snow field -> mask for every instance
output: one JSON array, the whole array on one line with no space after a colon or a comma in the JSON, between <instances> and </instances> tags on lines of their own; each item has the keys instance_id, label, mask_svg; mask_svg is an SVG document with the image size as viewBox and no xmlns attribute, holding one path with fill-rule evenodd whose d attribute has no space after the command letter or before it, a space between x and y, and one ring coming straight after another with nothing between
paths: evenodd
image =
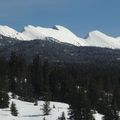
<instances>
[{"instance_id":1,"label":"snow field","mask_svg":"<svg viewBox=\"0 0 120 120\"><path fill-rule=\"evenodd\" d=\"M0 120L43 120L44 117L47 119L45 120L57 120L58 117L61 116L62 112L66 113L65 114L66 119L68 117L67 112L68 114L68 106L69 108L68 104L55 102L50 102L50 106L52 110L51 109L50 115L46 116L44 116L43 117L42 106L44 102L42 101L38 101L38 105L36 106L34 106L34 103L20 101L20 100L11 99L10 101L10 105L12 101L16 104L16 109L17 107L18 113L19 113L17 117L12 116L9 108L5 109L0 109ZM53 109L53 104L56 107L54 108Z\"/></svg>"}]
</instances>

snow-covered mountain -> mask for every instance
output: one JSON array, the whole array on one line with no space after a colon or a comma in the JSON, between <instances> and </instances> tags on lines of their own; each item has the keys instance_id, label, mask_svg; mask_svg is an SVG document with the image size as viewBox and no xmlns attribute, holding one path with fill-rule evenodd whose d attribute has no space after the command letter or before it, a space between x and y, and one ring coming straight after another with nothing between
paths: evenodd
<instances>
[{"instance_id":1,"label":"snow-covered mountain","mask_svg":"<svg viewBox=\"0 0 120 120\"><path fill-rule=\"evenodd\" d=\"M31 25L25 26L22 32L19 32L7 26L0 25L0 35L8 37L13 38L20 40L27 40L27 41L36 39L45 40L47 39L45 38L52 38L58 42L67 43L72 44L78 46L93 46L100 47L113 48L120 48L120 37L115 38L110 36L108 36L101 32L96 30L96 31L89 32L89 33L85 39L81 38L77 36L69 30L66 28L62 26L58 25L56 25L52 28L46 28L38 26L36 27Z\"/></svg>"},{"instance_id":2,"label":"snow-covered mountain","mask_svg":"<svg viewBox=\"0 0 120 120\"><path fill-rule=\"evenodd\" d=\"M81 38L78 37L66 28L61 26L59 26L57 25L52 28L50 28L36 27L29 25L25 27L24 28L22 32L18 32L15 30L7 26L0 26L0 35L2 35L8 37L15 38L21 40L31 40L38 39L45 40L45 38L51 38L55 39L59 42L63 42L72 44L78 46L84 46L86 45L85 41Z\"/></svg>"},{"instance_id":3,"label":"snow-covered mountain","mask_svg":"<svg viewBox=\"0 0 120 120\"><path fill-rule=\"evenodd\" d=\"M101 32L96 30L96 31L89 32L89 33L86 39L85 39L88 45L91 46L103 47L110 48L114 48L112 49L116 48L120 48L120 40L118 37L117 39L112 37L108 36Z\"/></svg>"}]
</instances>

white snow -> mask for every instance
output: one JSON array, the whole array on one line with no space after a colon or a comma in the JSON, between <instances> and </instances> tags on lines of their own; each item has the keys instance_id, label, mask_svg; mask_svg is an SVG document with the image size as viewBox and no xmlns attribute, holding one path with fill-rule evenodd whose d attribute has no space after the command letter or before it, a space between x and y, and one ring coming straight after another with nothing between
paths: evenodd
<instances>
[{"instance_id":1,"label":"white snow","mask_svg":"<svg viewBox=\"0 0 120 120\"><path fill-rule=\"evenodd\" d=\"M68 116L67 114L68 110L68 106L69 108L68 104L55 102L50 102L50 106L52 110L51 109L50 115L46 116L44 116L43 117L42 106L44 102L43 101L39 101L37 106L34 106L34 104L29 102L24 102L19 100L13 99L11 99L10 103L11 105L12 100L16 105L16 109L17 107L18 113L19 113L17 117L12 116L10 112L10 108L4 109L0 109L0 120L43 120L44 117L47 119L45 120L57 120L58 117L61 116L62 112L66 113L65 114L66 119ZM53 104L56 107L54 108L53 109Z\"/></svg>"},{"instance_id":2,"label":"white snow","mask_svg":"<svg viewBox=\"0 0 120 120\"><path fill-rule=\"evenodd\" d=\"M0 120L43 120L44 117L45 117L46 120L57 120L57 118L61 116L64 111L65 115L66 120L67 120L68 117L69 119L68 112L69 105L65 103L54 102L50 102L50 106L51 110L50 114L51 115L43 116L43 112L42 110L44 102L45 101L38 101L38 105L36 106L34 106L34 103L29 102L21 101L17 99L11 99L10 102L9 108L4 109L0 109ZM12 116L10 110L10 106L13 101L16 105L16 107L18 111L18 116L16 117ZM96 112L96 114L93 114L93 115L95 119L96 120L102 120L103 115L100 114ZM53 107L54 106L56 107Z\"/></svg>"},{"instance_id":3,"label":"white snow","mask_svg":"<svg viewBox=\"0 0 120 120\"><path fill-rule=\"evenodd\" d=\"M104 115L100 114L96 112L94 115L93 113L93 115L95 119L96 120L102 120L102 119Z\"/></svg>"},{"instance_id":4,"label":"white snow","mask_svg":"<svg viewBox=\"0 0 120 120\"><path fill-rule=\"evenodd\" d=\"M8 37L19 39L21 40L26 39L28 38L22 34L23 33L18 32L15 30L7 26L0 25L0 35L2 35Z\"/></svg>"},{"instance_id":5,"label":"white snow","mask_svg":"<svg viewBox=\"0 0 120 120\"><path fill-rule=\"evenodd\" d=\"M37 26L39 27L37 27L30 25L26 26L22 32L18 32L15 30L7 26L2 26L1 24L0 29L0 35L2 35L13 38L16 38L20 40L32 40L37 39L46 40L44 39L50 37L55 39L59 41L59 42L63 42L72 44L78 46L84 46L86 45L85 41L81 38L78 37L66 28L61 26L57 25L52 28L46 28Z\"/></svg>"},{"instance_id":6,"label":"white snow","mask_svg":"<svg viewBox=\"0 0 120 120\"><path fill-rule=\"evenodd\" d=\"M87 39L86 37L86 42L87 42L89 46L103 47L110 48L114 48L112 49L116 48L120 48L120 40L112 37L108 36L101 32L96 30L97 31L93 31L89 33Z\"/></svg>"},{"instance_id":7,"label":"white snow","mask_svg":"<svg viewBox=\"0 0 120 120\"><path fill-rule=\"evenodd\" d=\"M47 40L44 38L52 38L56 40L58 42L69 43L78 46L91 46L102 47L111 48L115 49L116 48L120 49L120 37L116 37L116 38L109 36L101 32L96 30L91 32L89 32L88 37L84 39L77 36L69 30L66 28L62 26L58 25L56 25L52 28L46 28L38 26L35 26L37 27L31 25L25 26L22 32L19 32L7 26L1 25L0 26L0 35L1 35L13 38L17 38L19 40L32 40L36 39Z\"/></svg>"}]
</instances>

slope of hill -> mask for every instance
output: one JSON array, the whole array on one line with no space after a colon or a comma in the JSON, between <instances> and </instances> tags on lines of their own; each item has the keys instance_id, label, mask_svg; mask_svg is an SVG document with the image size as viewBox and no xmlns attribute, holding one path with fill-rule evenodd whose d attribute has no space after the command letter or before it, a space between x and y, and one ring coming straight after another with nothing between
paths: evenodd
<instances>
[{"instance_id":1,"label":"slope of hill","mask_svg":"<svg viewBox=\"0 0 120 120\"><path fill-rule=\"evenodd\" d=\"M0 48L0 56L4 56L8 58L10 57L12 51L16 52L16 54L23 54L27 61L30 62L30 61L37 53L41 59L47 59L51 62L67 62L78 63L93 62L97 60L108 61L106 60L111 61L116 60L120 58L120 50L115 50L106 48L92 47L79 47L69 44L60 44L49 39L49 40L44 41L40 40L26 41L15 41L11 44L8 39L5 44L3 39L2 41L2 45Z\"/></svg>"}]
</instances>

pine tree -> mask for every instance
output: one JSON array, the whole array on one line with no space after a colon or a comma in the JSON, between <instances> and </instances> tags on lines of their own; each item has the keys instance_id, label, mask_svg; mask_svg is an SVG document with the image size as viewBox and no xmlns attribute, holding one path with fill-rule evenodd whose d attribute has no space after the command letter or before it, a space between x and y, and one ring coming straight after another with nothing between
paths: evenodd
<instances>
[{"instance_id":1,"label":"pine tree","mask_svg":"<svg viewBox=\"0 0 120 120\"><path fill-rule=\"evenodd\" d=\"M0 108L7 108L9 104L9 98L8 94L4 91L0 91Z\"/></svg>"},{"instance_id":2,"label":"pine tree","mask_svg":"<svg viewBox=\"0 0 120 120\"><path fill-rule=\"evenodd\" d=\"M4 57L0 57L0 108L4 108L8 107L9 103L8 89L10 89L8 87L9 85L7 71L7 65L6 61Z\"/></svg>"},{"instance_id":3,"label":"pine tree","mask_svg":"<svg viewBox=\"0 0 120 120\"><path fill-rule=\"evenodd\" d=\"M71 107L69 109L69 120L95 120L93 116L92 115L92 111L91 113L90 109L86 108L77 108L73 107L75 108Z\"/></svg>"},{"instance_id":4,"label":"pine tree","mask_svg":"<svg viewBox=\"0 0 120 120\"><path fill-rule=\"evenodd\" d=\"M43 105L43 110L42 108L43 112L44 115L49 115L51 110L50 106L50 102L49 101L45 101Z\"/></svg>"},{"instance_id":5,"label":"pine tree","mask_svg":"<svg viewBox=\"0 0 120 120\"><path fill-rule=\"evenodd\" d=\"M74 109L72 105L70 105L68 110L69 120L76 120L74 119L75 117L75 113Z\"/></svg>"},{"instance_id":6,"label":"pine tree","mask_svg":"<svg viewBox=\"0 0 120 120\"><path fill-rule=\"evenodd\" d=\"M11 110L11 114L14 116L18 116L18 112L16 108L16 106L14 102L12 102L10 109Z\"/></svg>"},{"instance_id":7,"label":"pine tree","mask_svg":"<svg viewBox=\"0 0 120 120\"><path fill-rule=\"evenodd\" d=\"M66 120L65 115L65 113L63 111L61 117L58 117L58 120Z\"/></svg>"},{"instance_id":8,"label":"pine tree","mask_svg":"<svg viewBox=\"0 0 120 120\"><path fill-rule=\"evenodd\" d=\"M33 59L33 61L31 65L31 68L30 73L31 71L30 75L30 79L32 84L34 88L34 95L35 93L37 97L39 94L39 96L42 95L43 91L43 85L44 87L43 83L44 79L43 81L43 76L42 63L40 59L39 55L36 55Z\"/></svg>"},{"instance_id":9,"label":"pine tree","mask_svg":"<svg viewBox=\"0 0 120 120\"><path fill-rule=\"evenodd\" d=\"M120 120L119 113L119 112L114 109L115 108L110 107L108 108L107 109L105 115L104 114L103 120Z\"/></svg>"},{"instance_id":10,"label":"pine tree","mask_svg":"<svg viewBox=\"0 0 120 120\"><path fill-rule=\"evenodd\" d=\"M16 65L17 57L15 52L11 52L11 56L10 57L8 65L9 63L9 69L7 70L9 70L8 74L9 80L9 90L14 93L15 93L15 87L16 89L15 82L15 77L17 76L16 73L16 68L17 70Z\"/></svg>"},{"instance_id":11,"label":"pine tree","mask_svg":"<svg viewBox=\"0 0 120 120\"><path fill-rule=\"evenodd\" d=\"M75 95L74 96L75 99L74 100L71 104L69 110L69 119L72 120L94 120L93 116L92 115L90 106L88 96L87 98L87 94L83 88L82 87L80 91L79 89L79 92Z\"/></svg>"},{"instance_id":12,"label":"pine tree","mask_svg":"<svg viewBox=\"0 0 120 120\"><path fill-rule=\"evenodd\" d=\"M45 99L42 110L43 110L43 114L45 115L49 115L51 110L50 106L50 102L48 98L48 94L47 96L46 94Z\"/></svg>"},{"instance_id":13,"label":"pine tree","mask_svg":"<svg viewBox=\"0 0 120 120\"><path fill-rule=\"evenodd\" d=\"M34 106L37 106L38 104L38 100L36 98L34 101Z\"/></svg>"}]
</instances>

